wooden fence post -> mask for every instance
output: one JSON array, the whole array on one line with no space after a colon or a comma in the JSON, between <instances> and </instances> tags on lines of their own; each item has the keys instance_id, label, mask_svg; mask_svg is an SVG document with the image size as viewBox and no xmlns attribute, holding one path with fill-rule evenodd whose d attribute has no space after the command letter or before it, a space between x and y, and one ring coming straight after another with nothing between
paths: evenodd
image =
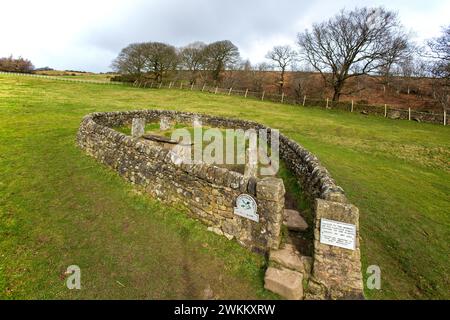
<instances>
[{"instance_id":1,"label":"wooden fence post","mask_svg":"<svg viewBox=\"0 0 450 320\"><path fill-rule=\"evenodd\" d=\"M411 121L411 108L408 108L408 120Z\"/></svg>"},{"instance_id":2,"label":"wooden fence post","mask_svg":"<svg viewBox=\"0 0 450 320\"><path fill-rule=\"evenodd\" d=\"M170 82L169 85L169 89L171 89L173 84L173 82Z\"/></svg>"},{"instance_id":3,"label":"wooden fence post","mask_svg":"<svg viewBox=\"0 0 450 320\"><path fill-rule=\"evenodd\" d=\"M385 109L384 116L386 119L387 115L387 104L385 104Z\"/></svg>"},{"instance_id":4,"label":"wooden fence post","mask_svg":"<svg viewBox=\"0 0 450 320\"><path fill-rule=\"evenodd\" d=\"M180 90L184 89L183 88L183 82L181 82L180 85Z\"/></svg>"},{"instance_id":5,"label":"wooden fence post","mask_svg":"<svg viewBox=\"0 0 450 320\"><path fill-rule=\"evenodd\" d=\"M303 106L305 106L306 102L306 96L305 94L303 101Z\"/></svg>"},{"instance_id":6,"label":"wooden fence post","mask_svg":"<svg viewBox=\"0 0 450 320\"><path fill-rule=\"evenodd\" d=\"M282 92L281 101L282 104L284 101L284 92Z\"/></svg>"},{"instance_id":7,"label":"wooden fence post","mask_svg":"<svg viewBox=\"0 0 450 320\"><path fill-rule=\"evenodd\" d=\"M215 94L219 93L218 92L218 87L216 87L215 90Z\"/></svg>"},{"instance_id":8,"label":"wooden fence post","mask_svg":"<svg viewBox=\"0 0 450 320\"><path fill-rule=\"evenodd\" d=\"M245 98L247 98L249 89L246 89L245 96Z\"/></svg>"},{"instance_id":9,"label":"wooden fence post","mask_svg":"<svg viewBox=\"0 0 450 320\"><path fill-rule=\"evenodd\" d=\"M447 124L447 116L446 109L444 109L444 126L448 125Z\"/></svg>"},{"instance_id":10,"label":"wooden fence post","mask_svg":"<svg viewBox=\"0 0 450 320\"><path fill-rule=\"evenodd\" d=\"M351 112L355 111L354 110L354 100L352 100L351 105Z\"/></svg>"},{"instance_id":11,"label":"wooden fence post","mask_svg":"<svg viewBox=\"0 0 450 320\"><path fill-rule=\"evenodd\" d=\"M265 93L265 91L263 91L261 100L264 101Z\"/></svg>"},{"instance_id":12,"label":"wooden fence post","mask_svg":"<svg viewBox=\"0 0 450 320\"><path fill-rule=\"evenodd\" d=\"M326 101L326 109L330 108L329 107L329 98L327 98Z\"/></svg>"},{"instance_id":13,"label":"wooden fence post","mask_svg":"<svg viewBox=\"0 0 450 320\"><path fill-rule=\"evenodd\" d=\"M230 96L232 92L232 89L234 88L230 87L228 94Z\"/></svg>"}]
</instances>

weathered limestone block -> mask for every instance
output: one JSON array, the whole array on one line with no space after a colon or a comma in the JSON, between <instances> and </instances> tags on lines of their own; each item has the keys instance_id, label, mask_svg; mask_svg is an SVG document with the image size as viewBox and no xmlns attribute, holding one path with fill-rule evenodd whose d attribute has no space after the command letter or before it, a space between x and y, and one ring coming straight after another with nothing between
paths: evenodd
<instances>
[{"instance_id":1,"label":"weathered limestone block","mask_svg":"<svg viewBox=\"0 0 450 320\"><path fill-rule=\"evenodd\" d=\"M268 177L261 180L257 183L256 190L256 194L258 198L264 200L277 201L284 197L285 191L283 180L281 179L270 177Z\"/></svg>"},{"instance_id":2,"label":"weathered limestone block","mask_svg":"<svg viewBox=\"0 0 450 320\"><path fill-rule=\"evenodd\" d=\"M145 128L146 122L144 118L133 118L132 123L132 125L131 134L133 138L141 138L145 133Z\"/></svg>"},{"instance_id":3,"label":"weathered limestone block","mask_svg":"<svg viewBox=\"0 0 450 320\"><path fill-rule=\"evenodd\" d=\"M283 220L285 190L283 180L277 178L269 177L257 181L256 186L256 196L258 203L258 209L261 218L267 219L267 226L266 231L268 232L267 243L267 248L275 250L279 248L281 237L281 227Z\"/></svg>"},{"instance_id":4,"label":"weathered limestone block","mask_svg":"<svg viewBox=\"0 0 450 320\"><path fill-rule=\"evenodd\" d=\"M401 118L401 113L398 111L394 111L396 110L388 112L388 118L396 120Z\"/></svg>"},{"instance_id":5,"label":"weathered limestone block","mask_svg":"<svg viewBox=\"0 0 450 320\"><path fill-rule=\"evenodd\" d=\"M285 218L284 225L287 226L288 230L296 232L303 232L307 230L308 229L308 225L304 218L302 217L298 211L294 210L284 210Z\"/></svg>"},{"instance_id":6,"label":"weathered limestone block","mask_svg":"<svg viewBox=\"0 0 450 320\"><path fill-rule=\"evenodd\" d=\"M315 208L316 214L314 236L314 244L313 281L326 290L322 293L326 299L363 299L363 281L361 271L360 253L359 244L359 209L353 205L327 201L326 200L316 199L316 203ZM331 220L355 225L357 230L356 237L356 250L351 250L323 244L320 241L320 225L323 218Z\"/></svg>"},{"instance_id":7,"label":"weathered limestone block","mask_svg":"<svg viewBox=\"0 0 450 320\"><path fill-rule=\"evenodd\" d=\"M300 272L305 276L309 274L311 270L311 257L307 257L303 256L298 252L294 246L290 244L286 244L282 249L278 250L274 250L270 252L269 260L278 264L285 268Z\"/></svg>"},{"instance_id":8,"label":"weathered limestone block","mask_svg":"<svg viewBox=\"0 0 450 320\"><path fill-rule=\"evenodd\" d=\"M273 292L278 294L283 297L290 300L299 300L303 299L303 275L298 272L286 269L278 269L271 267L267 269L265 276L265 289Z\"/></svg>"}]
</instances>

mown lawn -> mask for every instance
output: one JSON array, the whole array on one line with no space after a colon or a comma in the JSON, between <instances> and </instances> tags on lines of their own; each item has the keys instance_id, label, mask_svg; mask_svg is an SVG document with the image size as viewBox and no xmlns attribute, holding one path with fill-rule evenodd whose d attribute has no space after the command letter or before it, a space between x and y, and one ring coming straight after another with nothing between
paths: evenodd
<instances>
[{"instance_id":1,"label":"mown lawn","mask_svg":"<svg viewBox=\"0 0 450 320\"><path fill-rule=\"evenodd\" d=\"M52 80L0 75L0 298L202 298L208 286L219 298L275 298L263 289L264 259L208 232L205 227L187 218L182 209L170 208L137 193L118 176L85 155L75 145L75 136L82 117L91 112L155 108L202 112L258 121L280 130L302 144L317 155L361 211L362 254L364 267L379 265L382 270L382 291L365 291L368 297L374 299L422 299L449 298L450 188L450 132L448 127L404 121L396 121L336 111L328 111L197 92L174 90L162 90L63 82ZM71 263L81 266L83 290L75 292L65 289L64 271Z\"/></svg>"}]
</instances>

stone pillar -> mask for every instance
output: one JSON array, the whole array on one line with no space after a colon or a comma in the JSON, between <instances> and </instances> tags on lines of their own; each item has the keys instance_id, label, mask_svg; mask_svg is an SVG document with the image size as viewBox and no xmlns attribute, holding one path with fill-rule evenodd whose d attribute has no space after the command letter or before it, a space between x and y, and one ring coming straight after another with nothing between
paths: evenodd
<instances>
[{"instance_id":1,"label":"stone pillar","mask_svg":"<svg viewBox=\"0 0 450 320\"><path fill-rule=\"evenodd\" d=\"M202 127L202 122L199 116L197 115L195 115L193 119L193 126L194 128L198 128Z\"/></svg>"},{"instance_id":2,"label":"stone pillar","mask_svg":"<svg viewBox=\"0 0 450 320\"><path fill-rule=\"evenodd\" d=\"M140 138L144 135L145 131L146 120L143 118L134 118L132 121L132 125L131 134L133 138Z\"/></svg>"},{"instance_id":3,"label":"stone pillar","mask_svg":"<svg viewBox=\"0 0 450 320\"><path fill-rule=\"evenodd\" d=\"M359 239L359 210L354 205L328 201L320 199L316 199L315 210L316 215L315 219L314 240L313 272L311 280L309 284L307 296L308 299L363 299L363 280L361 272L360 250ZM320 238L321 219L325 219L357 226L356 227L355 250L346 249L321 243Z\"/></svg>"},{"instance_id":4,"label":"stone pillar","mask_svg":"<svg viewBox=\"0 0 450 320\"><path fill-rule=\"evenodd\" d=\"M285 199L284 200L285 190L283 180L278 178L269 177L258 181L256 188L256 196L258 204L258 208L261 220L265 218L267 225L267 250L276 250L279 248L281 240L281 228L283 220L284 207Z\"/></svg>"},{"instance_id":5,"label":"stone pillar","mask_svg":"<svg viewBox=\"0 0 450 320\"><path fill-rule=\"evenodd\" d=\"M244 176L247 179L253 178L257 178L258 172L258 163L257 150L251 147L246 150L246 162Z\"/></svg>"},{"instance_id":6,"label":"stone pillar","mask_svg":"<svg viewBox=\"0 0 450 320\"><path fill-rule=\"evenodd\" d=\"M163 131L169 130L171 127L171 125L169 119L166 117L161 117L160 124L160 130Z\"/></svg>"}]
</instances>

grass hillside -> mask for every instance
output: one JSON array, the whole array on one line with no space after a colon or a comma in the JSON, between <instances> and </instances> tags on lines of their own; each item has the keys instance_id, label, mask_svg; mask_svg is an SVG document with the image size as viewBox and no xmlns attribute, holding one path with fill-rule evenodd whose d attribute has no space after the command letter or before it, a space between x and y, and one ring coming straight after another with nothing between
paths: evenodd
<instances>
[{"instance_id":1,"label":"grass hillside","mask_svg":"<svg viewBox=\"0 0 450 320\"><path fill-rule=\"evenodd\" d=\"M254 120L279 129L317 155L361 212L362 251L364 270L371 264L382 268L382 291L366 291L368 297L374 299L417 299L450 298L449 291L450 195L450 132L448 127L365 116L343 112L284 105L241 98L178 90L162 90L63 82L45 79L0 75L0 298L202 298L209 286L219 298L274 298L263 287L264 259L230 242L206 231L205 227L187 218L181 209L165 207L158 202L135 193L131 187L114 173L87 156L75 146L75 136L82 117L91 112L157 108L200 112ZM74 293L65 288L64 271L71 263L81 266L83 290Z\"/></svg>"}]
</instances>

